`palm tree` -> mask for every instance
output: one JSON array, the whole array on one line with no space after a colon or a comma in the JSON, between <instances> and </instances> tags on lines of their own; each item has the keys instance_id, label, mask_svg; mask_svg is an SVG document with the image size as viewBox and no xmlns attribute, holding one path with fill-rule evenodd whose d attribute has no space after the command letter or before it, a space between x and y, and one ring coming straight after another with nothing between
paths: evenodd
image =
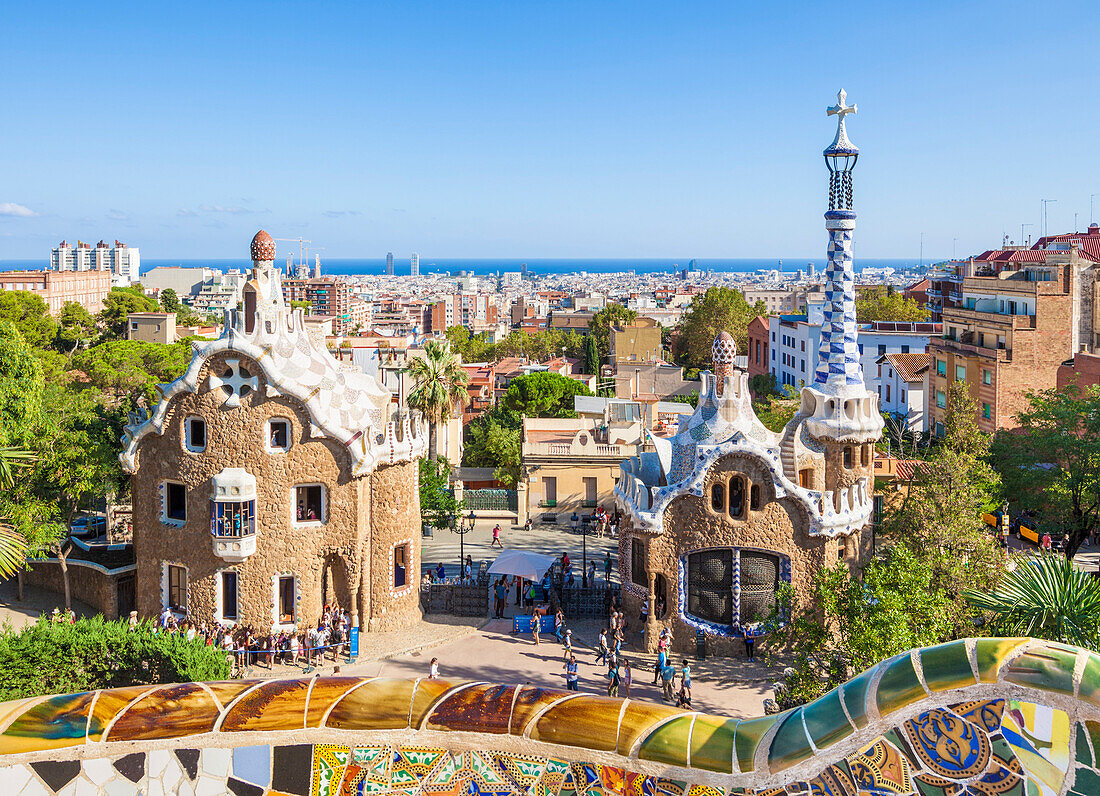
<instances>
[{"instance_id":1,"label":"palm tree","mask_svg":"<svg viewBox=\"0 0 1100 796\"><path fill-rule=\"evenodd\" d=\"M967 589L963 595L972 606L992 613L995 629L1009 634L1031 636L1100 650L1100 581L1087 572L1077 570L1070 559L1060 555L1045 554L1036 559L1028 559L1009 572L991 594Z\"/></svg>"},{"instance_id":2,"label":"palm tree","mask_svg":"<svg viewBox=\"0 0 1100 796\"><path fill-rule=\"evenodd\" d=\"M27 540L9 524L0 520L0 580L5 580L18 573L25 560L27 551ZM14 487L14 470L29 465L34 456L31 452L11 447L0 447L0 487L8 491Z\"/></svg>"},{"instance_id":3,"label":"palm tree","mask_svg":"<svg viewBox=\"0 0 1100 796\"><path fill-rule=\"evenodd\" d=\"M414 381L414 386L408 395L407 402L409 406L420 411L429 423L429 435L430 457L433 462L437 457L436 439L438 425L450 419L455 405L462 406L468 401L467 383L469 375L458 363L448 344L433 340L425 344L423 357L412 359L406 369Z\"/></svg>"}]
</instances>

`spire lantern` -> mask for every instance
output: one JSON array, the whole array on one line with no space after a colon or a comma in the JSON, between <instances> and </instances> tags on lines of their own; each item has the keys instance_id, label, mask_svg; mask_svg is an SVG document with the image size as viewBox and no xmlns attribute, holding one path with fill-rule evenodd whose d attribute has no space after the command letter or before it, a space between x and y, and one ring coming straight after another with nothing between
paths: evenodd
<instances>
[{"instance_id":1,"label":"spire lantern","mask_svg":"<svg viewBox=\"0 0 1100 796\"><path fill-rule=\"evenodd\" d=\"M838 122L836 135L831 145L824 150L823 155L830 173L829 194L829 211L852 211L852 181L851 174L858 160L859 150L848 138L846 130L845 117L857 112L857 105L846 105L846 93L842 88L837 94L837 104L826 109L828 116L836 115Z\"/></svg>"}]
</instances>

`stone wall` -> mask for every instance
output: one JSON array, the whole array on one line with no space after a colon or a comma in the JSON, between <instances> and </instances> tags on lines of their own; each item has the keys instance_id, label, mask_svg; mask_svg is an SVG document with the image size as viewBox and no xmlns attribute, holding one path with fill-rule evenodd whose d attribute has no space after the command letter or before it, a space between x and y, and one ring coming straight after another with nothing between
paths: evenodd
<instances>
[{"instance_id":1,"label":"stone wall","mask_svg":"<svg viewBox=\"0 0 1100 796\"><path fill-rule=\"evenodd\" d=\"M420 521L418 486L418 466L415 461L380 468L371 475L371 524L369 585L371 607L367 630L389 630L410 625L420 619L419 586L421 568ZM394 551L396 546L404 546L408 556L405 571L405 586L397 587L394 583Z\"/></svg>"},{"instance_id":2,"label":"stone wall","mask_svg":"<svg viewBox=\"0 0 1100 796\"><path fill-rule=\"evenodd\" d=\"M643 632L640 615L643 598L631 586L631 542L634 537L645 541L647 572L663 575L666 581L668 608L664 617L657 621L657 629L668 626L673 632L675 651L694 652L696 630L679 616L679 562L684 555L695 550L727 546L756 549L777 553L790 559L792 585L800 599L807 599L814 572L837 563L842 541L808 535L809 520L801 503L790 496L776 501L770 475L762 463L749 456L731 455L720 459L708 470L702 497L682 496L673 501L665 511L662 534L651 534L635 531L628 520L621 535L620 571L627 588L623 588L622 599L629 629L634 632ZM710 502L711 486L717 482L727 483L737 473L762 488L760 510L746 509L746 519L733 519L712 509ZM737 639L710 634L707 651L720 655L744 655L743 644ZM646 640L654 646L655 637Z\"/></svg>"},{"instance_id":3,"label":"stone wall","mask_svg":"<svg viewBox=\"0 0 1100 796\"><path fill-rule=\"evenodd\" d=\"M118 619L118 580L121 575L132 575L134 570L112 573L69 559L67 566L72 600L86 603L94 608L108 619ZM60 564L54 559L30 563L30 570L23 573L24 584L49 590L55 593L57 606L64 611L64 581Z\"/></svg>"}]
</instances>

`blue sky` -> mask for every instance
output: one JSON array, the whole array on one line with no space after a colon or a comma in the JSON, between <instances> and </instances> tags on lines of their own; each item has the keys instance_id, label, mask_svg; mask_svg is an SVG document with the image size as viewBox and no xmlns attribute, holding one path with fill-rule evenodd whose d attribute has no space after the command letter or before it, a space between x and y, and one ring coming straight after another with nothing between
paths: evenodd
<instances>
[{"instance_id":1,"label":"blue sky","mask_svg":"<svg viewBox=\"0 0 1100 796\"><path fill-rule=\"evenodd\" d=\"M252 234L261 226L277 237L310 237L325 257L375 257L419 251L423 257L810 257L824 253L825 170L820 154L836 128L824 112L842 85L859 108L848 133L863 152L856 174L856 256L917 257L921 231L928 258L980 251L1040 220L1040 198L1058 199L1048 212L1052 232L1088 225L1090 193L1100 193L1097 145L1100 114L1092 4L991 2L872 3L510 2L409 2L7 4L0 53L6 112L0 130L0 261L45 257L59 239L120 239L141 247L143 259L244 256Z\"/></svg>"}]
</instances>

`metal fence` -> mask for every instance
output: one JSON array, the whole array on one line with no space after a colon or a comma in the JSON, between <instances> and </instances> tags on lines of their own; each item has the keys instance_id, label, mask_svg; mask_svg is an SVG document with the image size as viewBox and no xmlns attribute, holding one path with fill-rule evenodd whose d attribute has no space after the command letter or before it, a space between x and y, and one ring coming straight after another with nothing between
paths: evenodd
<instances>
[{"instance_id":1,"label":"metal fence","mask_svg":"<svg viewBox=\"0 0 1100 796\"><path fill-rule=\"evenodd\" d=\"M467 509L471 511L516 511L518 503L516 490L492 489L478 489L476 490L468 490L463 493L467 505Z\"/></svg>"}]
</instances>

